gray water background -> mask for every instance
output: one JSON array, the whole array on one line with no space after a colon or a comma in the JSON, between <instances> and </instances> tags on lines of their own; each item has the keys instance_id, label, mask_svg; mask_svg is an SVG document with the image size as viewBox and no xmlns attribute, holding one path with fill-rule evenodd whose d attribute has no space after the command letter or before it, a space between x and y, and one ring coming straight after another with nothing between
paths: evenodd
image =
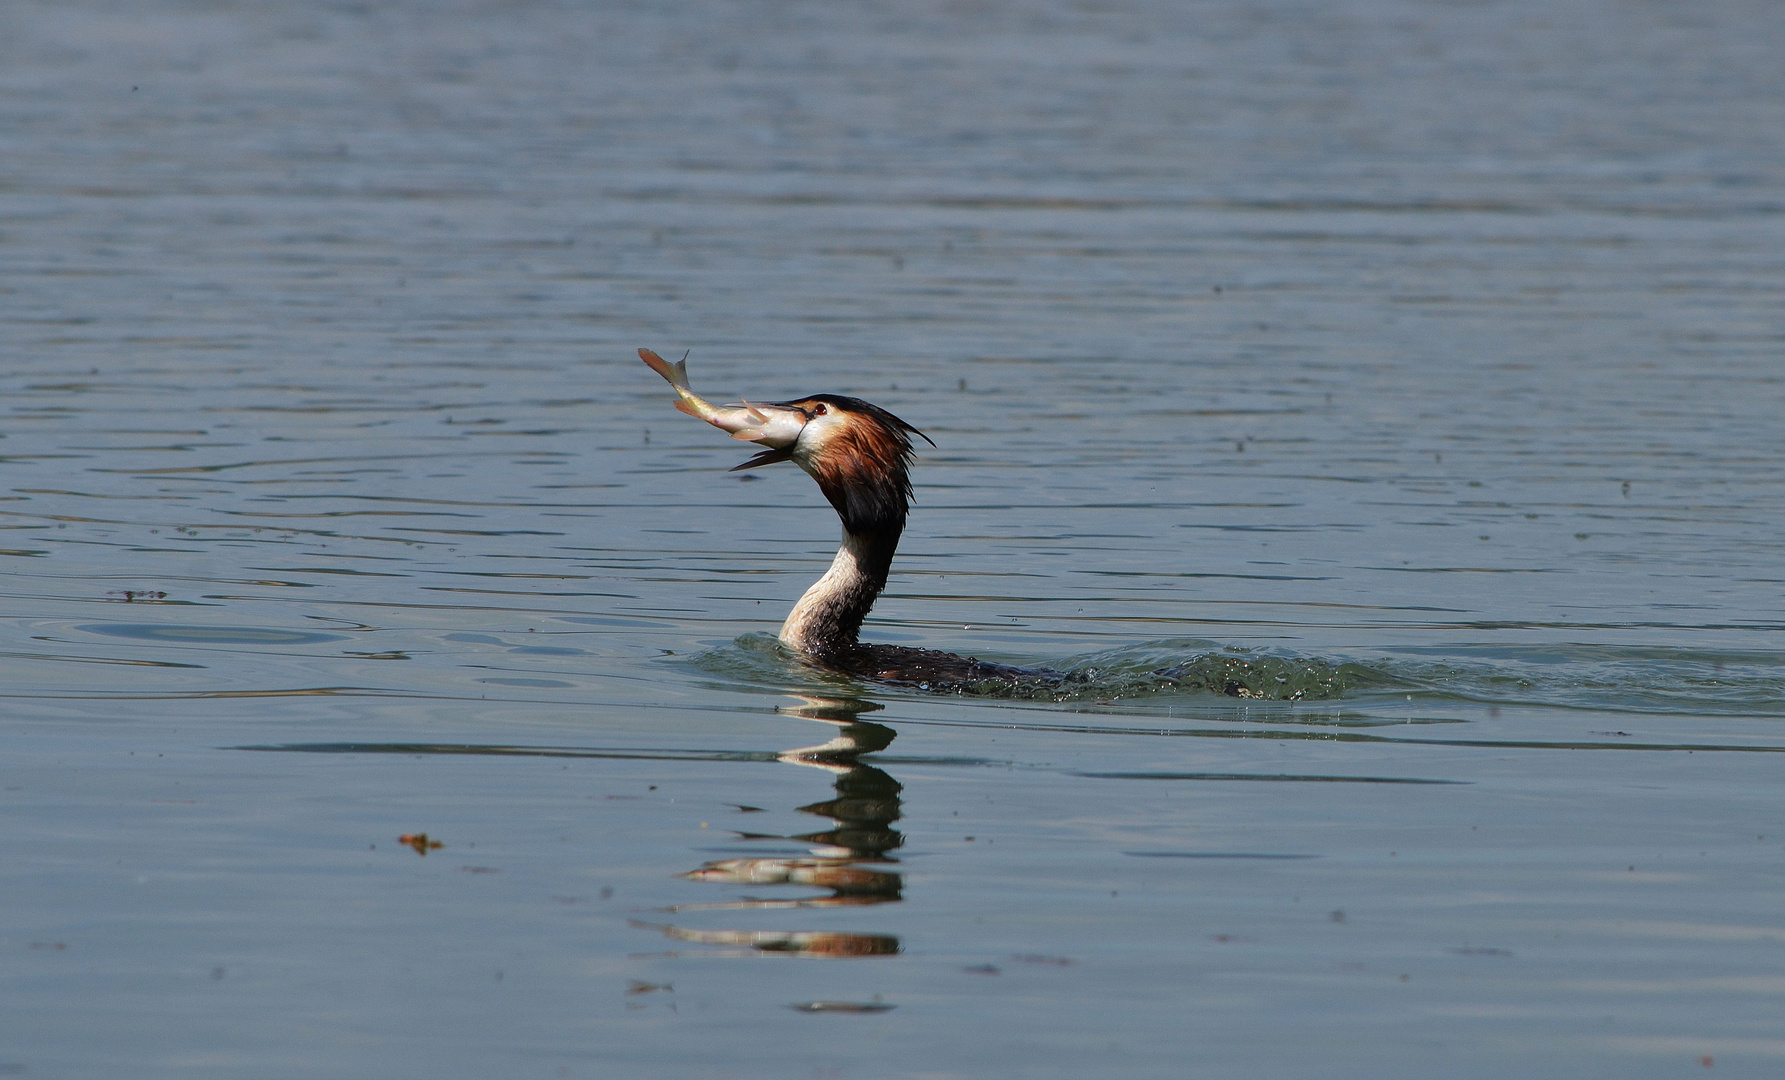
<instances>
[{"instance_id":1,"label":"gray water background","mask_svg":"<svg viewBox=\"0 0 1785 1080\"><path fill-rule=\"evenodd\" d=\"M1769 3L427 3L14 1L0 8L0 540L7 572L0 666L0 1073L47 1077L994 1077L1773 1076L1785 1065L1785 731L1785 360L1785 14ZM1093 667L1106 681L1068 701L960 698L828 680L777 654L764 636L831 557L837 523L808 479L789 467L728 475L746 448L675 412L637 346L680 357L714 400L856 393L925 429L912 523L867 636L1009 661ZM1183 661L1345 678L1333 700L1245 701L1198 689L1130 695L1122 678Z\"/></svg>"}]
</instances>

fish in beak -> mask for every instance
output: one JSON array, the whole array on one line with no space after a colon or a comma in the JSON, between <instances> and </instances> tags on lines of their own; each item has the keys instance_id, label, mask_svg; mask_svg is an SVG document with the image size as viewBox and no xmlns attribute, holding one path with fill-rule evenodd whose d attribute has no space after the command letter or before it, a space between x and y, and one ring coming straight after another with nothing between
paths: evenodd
<instances>
[{"instance_id":1,"label":"fish in beak","mask_svg":"<svg viewBox=\"0 0 1785 1080\"><path fill-rule=\"evenodd\" d=\"M685 364L686 357L672 364L650 349L640 348L637 353L643 361L669 383L679 396L674 406L680 411L703 420L729 433L737 440L757 443L770 448L736 467L733 471L791 459L791 450L808 420L807 414L801 409L785 405L759 405L743 402L720 407L713 405L690 390Z\"/></svg>"}]
</instances>

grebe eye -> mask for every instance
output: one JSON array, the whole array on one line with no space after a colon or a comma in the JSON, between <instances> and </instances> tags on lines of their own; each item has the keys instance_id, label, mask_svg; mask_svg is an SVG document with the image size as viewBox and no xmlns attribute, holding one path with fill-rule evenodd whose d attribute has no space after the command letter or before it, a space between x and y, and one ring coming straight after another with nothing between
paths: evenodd
<instances>
[{"instance_id":1,"label":"grebe eye","mask_svg":"<svg viewBox=\"0 0 1785 1080\"><path fill-rule=\"evenodd\" d=\"M813 415L825 415L827 412L827 406L823 403L816 403L812 409Z\"/></svg>"}]
</instances>

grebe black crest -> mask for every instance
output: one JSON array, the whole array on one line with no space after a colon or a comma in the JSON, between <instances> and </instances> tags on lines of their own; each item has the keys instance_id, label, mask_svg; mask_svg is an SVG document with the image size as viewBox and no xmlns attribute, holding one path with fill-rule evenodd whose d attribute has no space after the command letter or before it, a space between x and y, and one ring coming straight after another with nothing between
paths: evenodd
<instances>
[{"instance_id":1,"label":"grebe black crest","mask_svg":"<svg viewBox=\"0 0 1785 1080\"><path fill-rule=\"evenodd\" d=\"M843 541L829 570L801 596L781 628L780 641L824 666L869 679L943 689L984 682L1055 674L989 663L934 650L861 643L858 637L863 620L884 588L913 497L909 475L914 435L934 445L921 431L886 410L857 398L824 393L786 402L713 406L689 389L684 360L671 364L647 348L638 350L642 360L671 384L678 394L677 408L745 440L767 447L732 471L790 460L812 476L842 521Z\"/></svg>"}]
</instances>

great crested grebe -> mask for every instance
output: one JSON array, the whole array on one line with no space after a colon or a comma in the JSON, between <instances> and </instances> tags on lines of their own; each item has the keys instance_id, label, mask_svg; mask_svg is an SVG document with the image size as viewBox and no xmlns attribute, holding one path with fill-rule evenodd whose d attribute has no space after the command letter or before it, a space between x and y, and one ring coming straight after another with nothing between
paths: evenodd
<instances>
[{"instance_id":1,"label":"great crested grebe","mask_svg":"<svg viewBox=\"0 0 1785 1080\"><path fill-rule=\"evenodd\" d=\"M640 358L673 386L678 396L675 408L731 433L734 438L768 447L736 467L734 471L790 460L812 476L841 519L843 540L830 569L800 597L780 629L780 642L825 667L876 680L945 689L971 683L1055 674L985 662L933 650L861 643L857 638L863 621L884 587L913 496L909 475L913 434L935 444L919 430L887 411L857 398L824 393L786 402L715 407L690 390L684 360L671 364L649 349L638 349Z\"/></svg>"}]
</instances>

